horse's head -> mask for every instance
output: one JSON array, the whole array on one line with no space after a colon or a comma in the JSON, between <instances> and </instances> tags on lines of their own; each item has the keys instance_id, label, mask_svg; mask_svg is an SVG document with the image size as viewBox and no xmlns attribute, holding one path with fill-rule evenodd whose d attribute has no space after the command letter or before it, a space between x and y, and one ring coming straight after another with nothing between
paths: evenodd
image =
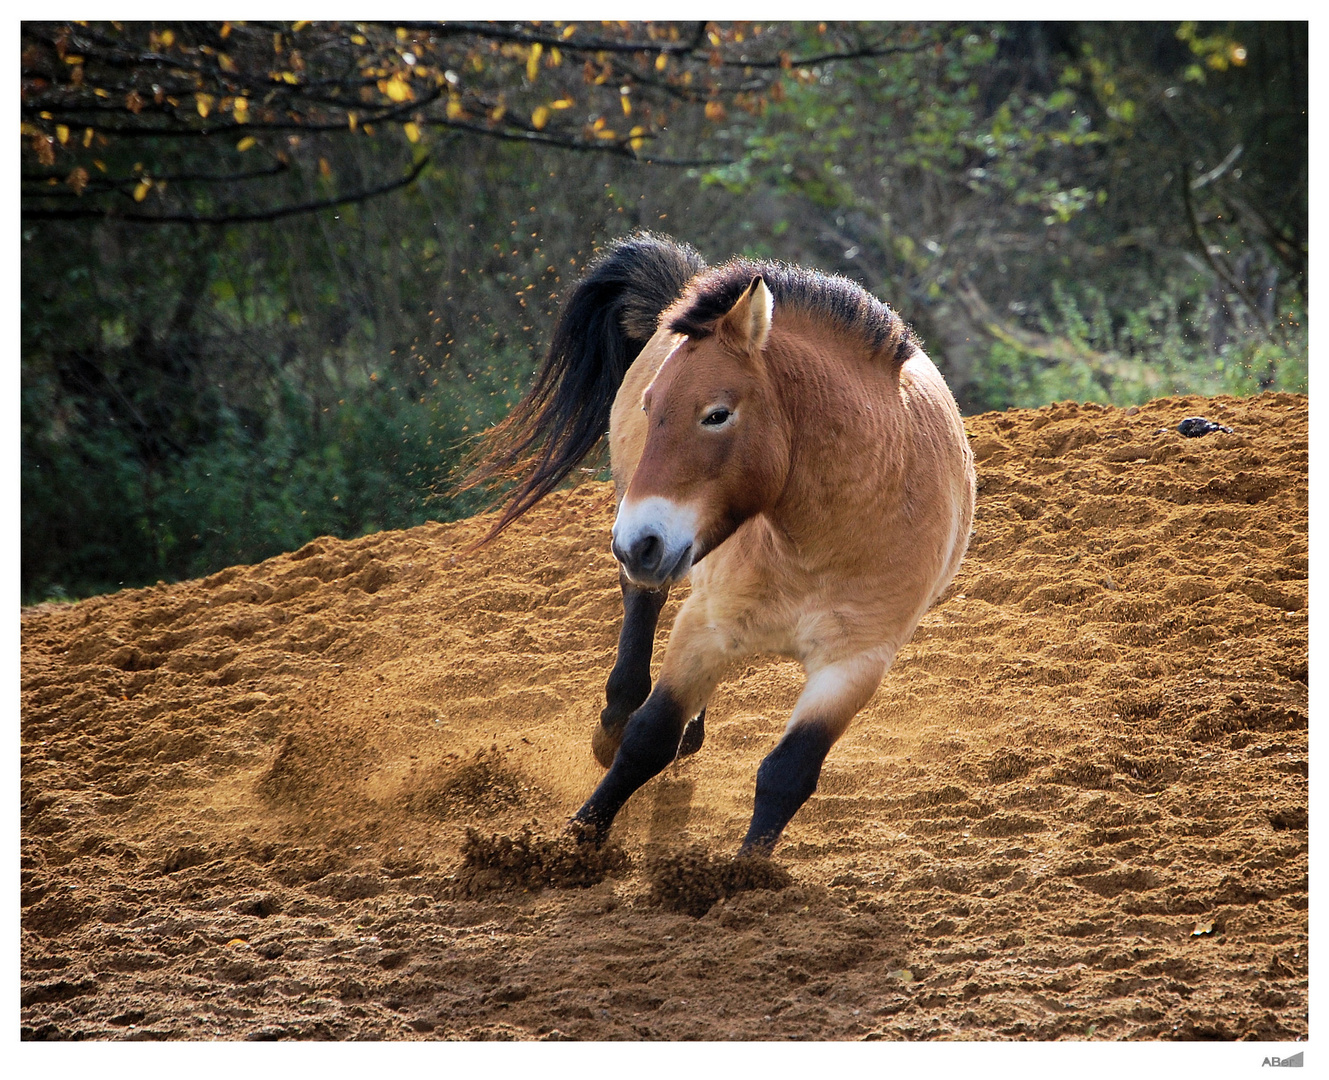
<instances>
[{"instance_id":1,"label":"horse's head","mask_svg":"<svg viewBox=\"0 0 1329 1080\"><path fill-rule=\"evenodd\" d=\"M731 535L745 521L771 506L783 490L790 462L789 438L764 354L770 332L773 300L764 280L757 276L735 304L703 332L686 335L661 365L642 399L648 429L642 455L621 503L613 531L613 551L630 579L652 589L683 579L697 561Z\"/></svg>"}]
</instances>

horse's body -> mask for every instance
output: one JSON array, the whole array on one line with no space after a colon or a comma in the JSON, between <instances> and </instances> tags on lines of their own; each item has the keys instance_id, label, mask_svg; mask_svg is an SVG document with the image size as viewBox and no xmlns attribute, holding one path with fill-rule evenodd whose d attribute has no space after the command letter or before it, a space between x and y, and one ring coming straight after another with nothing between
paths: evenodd
<instances>
[{"instance_id":1,"label":"horse's body","mask_svg":"<svg viewBox=\"0 0 1329 1080\"><path fill-rule=\"evenodd\" d=\"M548 400L560 365L562 390L578 389L569 354L606 353L583 335L604 335L608 310L627 366L608 414L611 460L619 507L612 544L621 569L626 619L593 748L608 774L575 818L602 839L619 808L635 790L675 759L700 747L706 702L730 663L752 653L776 653L800 661L808 676L784 736L758 770L755 811L743 852L770 851L787 822L815 788L824 756L874 691L900 648L956 572L968 542L975 494L972 459L955 402L939 373L895 314L848 281L780 265L737 261L712 270L700 269L694 252L661 238L639 235L613 245L578 284L564 311L540 383ZM655 687L650 686L649 663L656 621L669 586L690 574L693 590L675 620ZM653 333L642 343L652 306L659 312ZM544 407L546 428L557 421Z\"/></svg>"}]
</instances>

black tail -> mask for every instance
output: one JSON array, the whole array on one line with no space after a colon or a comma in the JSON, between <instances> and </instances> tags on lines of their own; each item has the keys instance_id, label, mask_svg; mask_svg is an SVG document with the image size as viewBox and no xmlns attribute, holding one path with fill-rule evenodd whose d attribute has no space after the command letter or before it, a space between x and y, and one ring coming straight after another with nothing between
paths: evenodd
<instances>
[{"instance_id":1,"label":"black tail","mask_svg":"<svg viewBox=\"0 0 1329 1080\"><path fill-rule=\"evenodd\" d=\"M706 263L692 247L641 231L612 243L592 261L567 299L557 320L549 349L530 390L507 417L487 433L484 444L470 462L471 470L460 491L505 480L517 481L499 519L482 542L490 541L552 490L584 459L607 431L612 402L628 368L656 330L659 316Z\"/></svg>"}]
</instances>

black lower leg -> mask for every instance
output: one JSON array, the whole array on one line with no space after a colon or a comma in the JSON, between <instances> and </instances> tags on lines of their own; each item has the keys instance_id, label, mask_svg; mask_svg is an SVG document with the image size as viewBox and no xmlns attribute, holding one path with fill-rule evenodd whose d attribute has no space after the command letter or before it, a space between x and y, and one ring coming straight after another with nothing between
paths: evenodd
<instances>
[{"instance_id":1,"label":"black lower leg","mask_svg":"<svg viewBox=\"0 0 1329 1080\"><path fill-rule=\"evenodd\" d=\"M573 822L592 826L597 839L603 839L618 811L633 793L672 762L676 755L687 718L683 709L666 688L658 684L644 704L632 714L623 732L623 736L608 772L592 795L574 816Z\"/></svg>"},{"instance_id":2,"label":"black lower leg","mask_svg":"<svg viewBox=\"0 0 1329 1080\"><path fill-rule=\"evenodd\" d=\"M646 700L651 688L650 663L659 615L667 597L668 586L657 590L644 589L629 582L620 572L624 609L624 621L621 629L616 660L606 685L606 705L600 716L601 731L595 741L597 756L606 768L610 764L620 736L631 714Z\"/></svg>"},{"instance_id":3,"label":"black lower leg","mask_svg":"<svg viewBox=\"0 0 1329 1080\"><path fill-rule=\"evenodd\" d=\"M740 854L770 854L786 825L816 788L822 764L834 740L825 727L815 722L804 722L788 732L773 751L764 760L758 769L754 812L748 833L740 849Z\"/></svg>"},{"instance_id":4,"label":"black lower leg","mask_svg":"<svg viewBox=\"0 0 1329 1080\"><path fill-rule=\"evenodd\" d=\"M687 757L699 751L704 742L705 732L704 723L706 710L702 709L700 713L687 724L680 742L677 753L677 758Z\"/></svg>"}]
</instances>

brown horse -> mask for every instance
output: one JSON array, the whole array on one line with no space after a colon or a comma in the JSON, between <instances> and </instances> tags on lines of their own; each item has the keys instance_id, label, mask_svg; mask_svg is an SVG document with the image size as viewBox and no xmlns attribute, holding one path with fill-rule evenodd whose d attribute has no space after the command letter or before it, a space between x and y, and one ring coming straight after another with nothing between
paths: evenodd
<instances>
[{"instance_id":1,"label":"brown horse","mask_svg":"<svg viewBox=\"0 0 1329 1080\"><path fill-rule=\"evenodd\" d=\"M694 251L662 237L639 233L609 246L572 291L533 390L496 434L496 446L475 473L476 481L509 472L523 476L491 538L560 481L594 445L608 418L611 463L619 503L611 547L619 564L626 616L592 749L609 772L572 820L602 840L626 799L677 757L700 749L706 703L730 664L756 652L797 658L808 677L783 736L757 771L754 815L739 853L770 853L787 823L815 789L825 754L872 695L898 651L956 572L969 541L975 486L972 458L953 396L911 332L892 310L846 279L781 264L738 260L707 270ZM657 617L670 586L690 575L693 590L676 617L654 689L649 668Z\"/></svg>"}]
</instances>

